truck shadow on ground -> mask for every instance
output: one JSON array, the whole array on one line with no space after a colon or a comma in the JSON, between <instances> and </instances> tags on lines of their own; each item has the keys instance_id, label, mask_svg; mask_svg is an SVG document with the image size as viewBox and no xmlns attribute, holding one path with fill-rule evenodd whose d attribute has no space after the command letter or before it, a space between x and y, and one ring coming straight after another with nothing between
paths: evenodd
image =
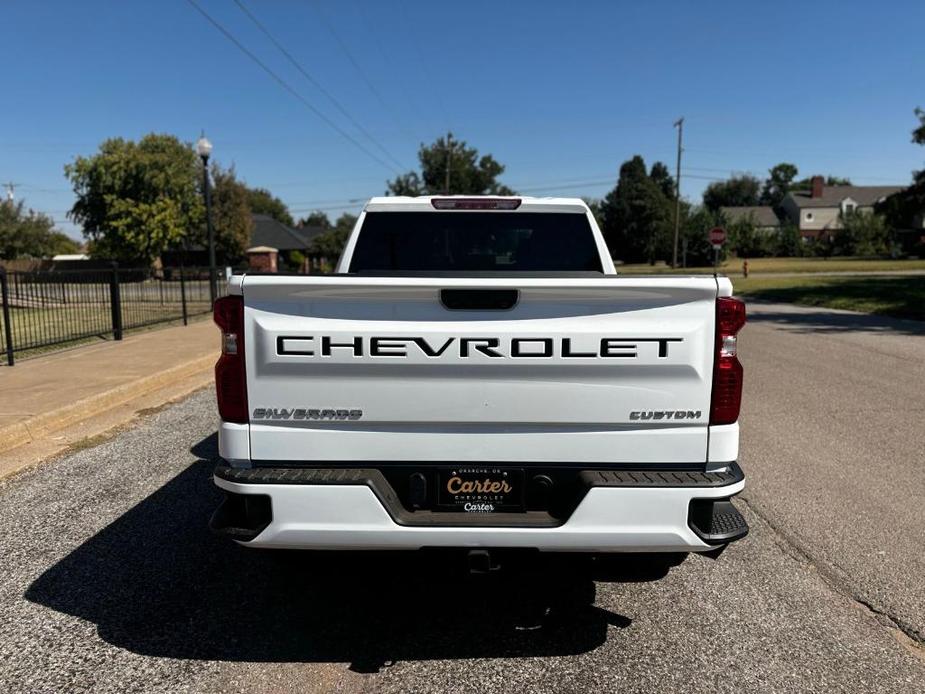
<instances>
[{"instance_id":1,"label":"truck shadow on ground","mask_svg":"<svg viewBox=\"0 0 925 694\"><path fill-rule=\"evenodd\" d=\"M187 659L290 662L351 662L353 670L370 672L399 660L567 655L588 652L605 642L608 626L627 627L632 620L594 606L595 584L591 574L569 565L527 563L484 575L469 576L458 556L415 553L331 553L259 551L242 548L207 531L207 520L221 498L210 480L216 449L214 434L191 449L200 459L47 570L26 590L27 600L96 623L101 639L142 655Z\"/></svg>"},{"instance_id":2,"label":"truck shadow on ground","mask_svg":"<svg viewBox=\"0 0 925 694\"><path fill-rule=\"evenodd\" d=\"M875 315L818 311L808 313L770 310L756 301L758 309L748 314L748 322L773 324L800 333L830 334L847 333L866 333L880 335L892 334L899 335L925 336L925 322L893 318Z\"/></svg>"}]
</instances>

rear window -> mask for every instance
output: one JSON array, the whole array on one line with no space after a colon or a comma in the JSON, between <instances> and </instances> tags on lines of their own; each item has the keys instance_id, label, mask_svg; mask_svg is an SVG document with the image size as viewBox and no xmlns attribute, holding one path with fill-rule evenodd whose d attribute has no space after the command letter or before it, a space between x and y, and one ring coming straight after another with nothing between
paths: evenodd
<instances>
[{"instance_id":1,"label":"rear window","mask_svg":"<svg viewBox=\"0 0 925 694\"><path fill-rule=\"evenodd\" d=\"M366 215L351 261L350 272L357 273L381 271L494 271L507 272L530 271L604 271L587 216L579 213L483 212L373 212Z\"/></svg>"}]
</instances>

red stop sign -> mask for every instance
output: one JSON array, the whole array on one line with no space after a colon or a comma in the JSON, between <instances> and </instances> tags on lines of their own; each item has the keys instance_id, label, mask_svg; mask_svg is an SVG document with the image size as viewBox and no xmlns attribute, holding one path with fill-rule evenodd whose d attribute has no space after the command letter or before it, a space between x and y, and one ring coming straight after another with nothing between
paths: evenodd
<instances>
[{"instance_id":1,"label":"red stop sign","mask_svg":"<svg viewBox=\"0 0 925 694\"><path fill-rule=\"evenodd\" d=\"M716 245L722 245L726 238L726 231L721 227L713 227L708 233L708 237L711 244Z\"/></svg>"}]
</instances>

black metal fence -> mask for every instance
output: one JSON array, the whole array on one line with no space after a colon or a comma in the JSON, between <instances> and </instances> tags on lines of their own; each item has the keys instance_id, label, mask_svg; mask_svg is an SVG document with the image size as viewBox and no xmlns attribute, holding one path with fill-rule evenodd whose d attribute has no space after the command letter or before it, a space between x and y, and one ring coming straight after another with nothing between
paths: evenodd
<instances>
[{"instance_id":1,"label":"black metal fence","mask_svg":"<svg viewBox=\"0 0 925 694\"><path fill-rule=\"evenodd\" d=\"M115 265L109 269L9 272L0 267L0 289L2 293L2 318L0 322L0 361L13 366L16 355L30 354L95 338L121 339L126 330L172 321L187 323L188 318L211 312L208 269L192 268L169 268L161 271L145 268L121 268ZM224 290L224 282L217 281L219 296Z\"/></svg>"}]
</instances>

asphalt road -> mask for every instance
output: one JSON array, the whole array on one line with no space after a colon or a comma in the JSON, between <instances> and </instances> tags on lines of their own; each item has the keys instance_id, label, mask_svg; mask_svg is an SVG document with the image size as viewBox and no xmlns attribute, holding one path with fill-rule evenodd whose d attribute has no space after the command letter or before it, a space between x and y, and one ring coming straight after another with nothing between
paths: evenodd
<instances>
[{"instance_id":1,"label":"asphalt road","mask_svg":"<svg viewBox=\"0 0 925 694\"><path fill-rule=\"evenodd\" d=\"M750 321L742 336L742 359L747 370L742 421L742 460L748 476L745 498L752 508L850 594L891 618L912 637L925 642L925 324L828 310L756 303L750 306Z\"/></svg>"},{"instance_id":2,"label":"asphalt road","mask_svg":"<svg viewBox=\"0 0 925 694\"><path fill-rule=\"evenodd\" d=\"M530 567L478 578L459 575L449 558L295 556L244 550L210 536L205 522L219 499L209 480L215 450L213 394L202 392L96 447L85 449L0 484L0 691L242 691L498 691L921 692L925 687L925 651L920 644L925 600L923 529L923 333L914 324L847 318L841 314L769 306L755 308L741 345L748 380L741 460L750 478L741 507L753 531L716 560L694 555L656 582L615 582L613 574L558 571L556 566ZM550 612L537 629L537 607Z\"/></svg>"}]
</instances>

